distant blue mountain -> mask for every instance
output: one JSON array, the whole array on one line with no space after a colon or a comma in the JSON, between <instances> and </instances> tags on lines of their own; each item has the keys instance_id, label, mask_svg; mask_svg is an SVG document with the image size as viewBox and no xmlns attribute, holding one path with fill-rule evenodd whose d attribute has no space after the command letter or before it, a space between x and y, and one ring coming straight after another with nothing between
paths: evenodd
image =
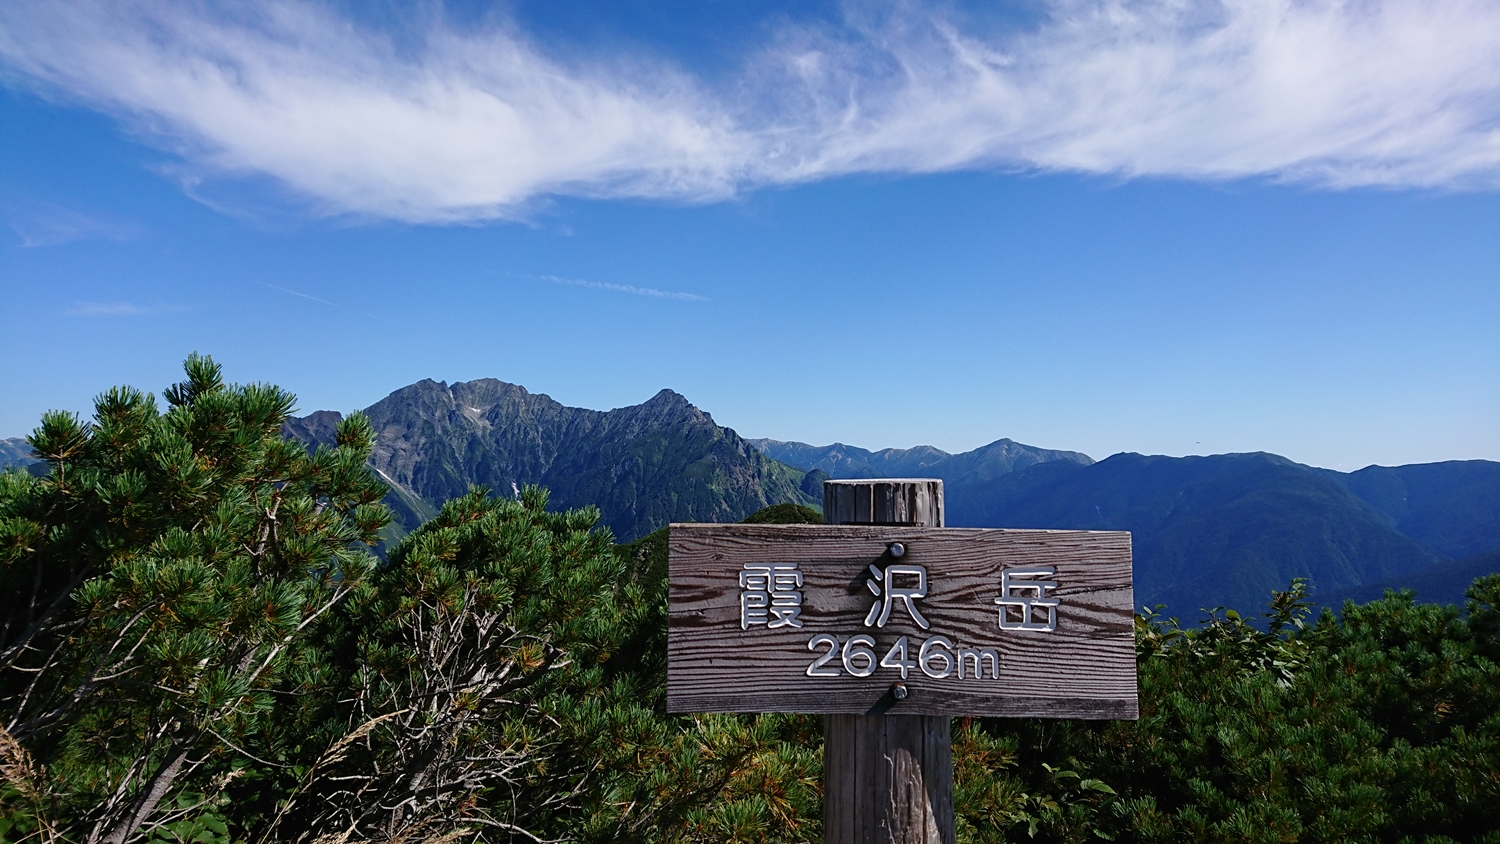
<instances>
[{"instance_id":1,"label":"distant blue mountain","mask_svg":"<svg viewBox=\"0 0 1500 844\"><path fill-rule=\"evenodd\" d=\"M22 467L39 462L37 458L33 456L31 447L24 438L18 437L0 439L0 470L16 467Z\"/></svg>"},{"instance_id":2,"label":"distant blue mountain","mask_svg":"<svg viewBox=\"0 0 1500 844\"><path fill-rule=\"evenodd\" d=\"M1272 454L1234 454L1180 458L1120 453L1098 463L1079 453L1039 449L1005 440L957 456L926 447L872 452L840 444L821 446L751 439L771 457L797 467L822 469L834 477L918 476L943 478L950 526L1117 530L1133 532L1138 605L1167 604L1168 611L1191 620L1201 607L1260 607L1273 589L1284 588L1293 577L1310 577L1316 594L1333 599L1366 584L1419 580L1442 561L1500 549L1500 462L1472 461L1369 468L1346 474L1306 466Z\"/></svg>"},{"instance_id":3,"label":"distant blue mountain","mask_svg":"<svg viewBox=\"0 0 1500 844\"><path fill-rule=\"evenodd\" d=\"M1039 448L1005 439L956 455L929 446L873 451L842 444L820 446L764 439L744 440L668 389L643 404L609 411L570 408L513 384L484 379L454 384L426 381L400 389L367 410L379 434L371 462L393 489L389 500L403 529L410 529L476 482L507 495L526 482L549 486L555 506L597 505L616 535L628 540L672 521L736 521L771 503L818 504L823 478L934 477L944 480L950 526L1129 530L1135 547L1137 605L1167 604L1168 611L1194 621L1200 608L1222 605L1251 610L1296 576L1312 578L1316 596L1333 603L1388 586L1416 588L1420 598L1454 599L1470 572L1484 569L1500 546L1500 462L1461 461L1333 472L1262 453L1179 458L1120 453L1098 462L1079 452ZM311 446L330 441L340 414L322 411L287 421L286 433ZM30 465L33 472L44 470L22 438L0 440L0 466Z\"/></svg>"},{"instance_id":4,"label":"distant blue mountain","mask_svg":"<svg viewBox=\"0 0 1500 844\"><path fill-rule=\"evenodd\" d=\"M809 471L822 470L835 479L931 477L943 479L945 484L986 481L1044 462L1061 460L1083 465L1093 464L1093 459L1083 453L1038 448L1002 439L968 452L951 454L930 446L872 451L839 443L827 446L812 446L807 444L766 439L746 440L772 459Z\"/></svg>"},{"instance_id":5,"label":"distant blue mountain","mask_svg":"<svg viewBox=\"0 0 1500 844\"><path fill-rule=\"evenodd\" d=\"M1463 558L1500 548L1500 470L1500 463L1479 460L1407 465L1395 467L1372 466L1347 474L1319 469L1324 476L1338 482L1382 513L1398 531L1423 543L1447 557Z\"/></svg>"},{"instance_id":6,"label":"distant blue mountain","mask_svg":"<svg viewBox=\"0 0 1500 844\"><path fill-rule=\"evenodd\" d=\"M1362 604L1382 598L1386 591L1411 590L1418 602L1464 605L1466 589L1480 576L1500 573L1500 549L1454 561L1445 561L1420 571L1401 575L1343 590L1328 592L1319 596L1320 603L1338 609L1346 599Z\"/></svg>"},{"instance_id":7,"label":"distant blue mountain","mask_svg":"<svg viewBox=\"0 0 1500 844\"><path fill-rule=\"evenodd\" d=\"M1262 605L1272 590L1285 587L1293 577L1309 577L1317 591L1334 590L1425 569L1444 556L1397 531L1385 516L1344 487L1311 468L1271 454L1238 454L1179 458L1120 453L1093 465L1043 464L991 484L954 484L946 499L951 525L1122 530L1132 531L1135 552L1137 604L1165 604L1172 613L1193 617L1199 609L1213 606L1252 607Z\"/></svg>"}]
</instances>

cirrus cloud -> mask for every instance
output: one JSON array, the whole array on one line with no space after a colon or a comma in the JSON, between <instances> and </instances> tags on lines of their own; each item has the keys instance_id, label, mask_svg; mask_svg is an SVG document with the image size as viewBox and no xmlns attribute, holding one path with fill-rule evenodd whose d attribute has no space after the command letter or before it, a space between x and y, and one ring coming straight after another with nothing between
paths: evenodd
<instances>
[{"instance_id":1,"label":"cirrus cloud","mask_svg":"<svg viewBox=\"0 0 1500 844\"><path fill-rule=\"evenodd\" d=\"M64 313L69 316L98 317L120 317L141 316L180 312L186 309L181 305L144 305L128 302L118 301L116 302L78 302Z\"/></svg>"},{"instance_id":2,"label":"cirrus cloud","mask_svg":"<svg viewBox=\"0 0 1500 844\"><path fill-rule=\"evenodd\" d=\"M1264 178L1335 188L1367 185L1479 190L1500 188L1500 4L1481 0L1056 0L1040 24L1025 30L980 36L943 17L898 10L874 25L852 20L841 29L787 26L772 43L750 50L740 77L717 86L659 58L629 56L587 65L551 57L512 25L453 28L435 17L408 47L320 5L297 1L226 7L155 0L119 3L17 0L0 8L0 62L11 82L110 111L205 174L270 176L329 213L439 223L515 216L534 199L551 196L640 197L712 202L756 187L870 172L924 173L978 168L1217 180Z\"/></svg>"}]
</instances>

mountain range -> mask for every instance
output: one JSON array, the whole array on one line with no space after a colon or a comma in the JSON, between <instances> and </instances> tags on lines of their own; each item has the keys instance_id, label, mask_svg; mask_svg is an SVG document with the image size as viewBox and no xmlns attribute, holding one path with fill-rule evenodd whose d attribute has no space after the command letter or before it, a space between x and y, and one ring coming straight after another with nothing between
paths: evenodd
<instances>
[{"instance_id":1,"label":"mountain range","mask_svg":"<svg viewBox=\"0 0 1500 844\"><path fill-rule=\"evenodd\" d=\"M773 459L810 471L820 470L837 479L930 477L943 479L946 485L963 482L985 482L1040 463L1061 460L1086 466L1094 462L1092 458L1079 452L1042 449L1003 439L971 451L954 455L929 446L872 451L839 443L827 446L814 446L797 442L785 442L769 439L753 439L747 441Z\"/></svg>"},{"instance_id":2,"label":"mountain range","mask_svg":"<svg viewBox=\"0 0 1500 844\"><path fill-rule=\"evenodd\" d=\"M1004 440L955 456L930 447L870 451L839 444L820 446L771 440L751 440L768 455L804 468L817 467L838 478L927 476L944 479L948 525L957 527L1128 530L1133 538L1137 603L1185 613L1212 606L1253 607L1298 576L1311 578L1317 594L1330 601L1371 582L1435 594L1430 579L1489 565L1482 556L1466 566L1437 566L1446 561L1500 549L1500 463L1476 460L1363 469L1350 474L1306 466L1272 454L1258 453L1179 458L1122 453L1097 462L1080 453L1040 449ZM1454 589L1437 590L1450 599Z\"/></svg>"},{"instance_id":3,"label":"mountain range","mask_svg":"<svg viewBox=\"0 0 1500 844\"><path fill-rule=\"evenodd\" d=\"M1137 602L1195 620L1197 609L1219 605L1251 610L1294 577L1310 577L1321 601L1378 597L1370 589L1413 588L1425 599L1453 601L1472 577L1500 567L1500 463L1478 460L1367 468L1349 474L1306 466L1273 454L1258 453L1179 458L1122 453L1097 461L1079 452L1039 448L1005 439L956 455L929 446L873 451L837 443L825 446L765 439L746 440L673 391L663 390L642 404L605 411L573 408L505 381L485 379L452 383L425 380L402 388L366 409L378 437L370 464L393 489L387 500L398 518L394 536L413 528L474 483L506 496L533 482L550 488L552 507L598 506L603 523L625 542L674 521L733 522L777 502L820 506L822 480L832 478L933 477L944 479L949 526L1129 530L1133 536ZM332 442L340 413L319 411L288 420L283 431L310 447ZM25 441L0 440L0 466L32 462Z\"/></svg>"},{"instance_id":4,"label":"mountain range","mask_svg":"<svg viewBox=\"0 0 1500 844\"><path fill-rule=\"evenodd\" d=\"M22 467L37 462L32 455L32 449L23 437L0 438L0 469L8 468L13 466Z\"/></svg>"},{"instance_id":5,"label":"mountain range","mask_svg":"<svg viewBox=\"0 0 1500 844\"><path fill-rule=\"evenodd\" d=\"M643 404L607 411L573 408L519 386L490 378L450 384L427 380L402 388L366 409L377 435L371 464L394 491L388 499L402 528L410 530L472 484L486 485L496 494L509 496L528 483L548 487L554 508L597 506L606 525L621 539L633 539L674 521L733 522L774 503L821 504L821 482L805 491L801 486L808 473L770 459L675 392L665 389ZM307 444L332 443L340 413L321 411L286 422L285 433Z\"/></svg>"}]
</instances>

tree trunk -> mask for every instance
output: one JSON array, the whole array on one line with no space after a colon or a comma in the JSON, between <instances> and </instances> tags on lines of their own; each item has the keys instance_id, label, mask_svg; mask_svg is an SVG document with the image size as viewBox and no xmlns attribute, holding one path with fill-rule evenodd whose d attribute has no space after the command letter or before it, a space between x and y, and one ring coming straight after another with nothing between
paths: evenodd
<instances>
[{"instance_id":1,"label":"tree trunk","mask_svg":"<svg viewBox=\"0 0 1500 844\"><path fill-rule=\"evenodd\" d=\"M157 771L129 814L113 827L102 840L91 836L90 844L124 844L149 819L161 801L167 794L189 758L197 734L186 735L180 732L174 739L173 746L162 766Z\"/></svg>"}]
</instances>

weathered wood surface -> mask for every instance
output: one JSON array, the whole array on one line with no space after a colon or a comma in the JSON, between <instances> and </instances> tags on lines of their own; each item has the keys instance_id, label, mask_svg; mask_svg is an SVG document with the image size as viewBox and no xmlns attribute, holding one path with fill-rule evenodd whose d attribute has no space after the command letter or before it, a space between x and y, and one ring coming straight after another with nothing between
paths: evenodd
<instances>
[{"instance_id":1,"label":"weathered wood surface","mask_svg":"<svg viewBox=\"0 0 1500 844\"><path fill-rule=\"evenodd\" d=\"M943 482L936 479L859 479L830 481L824 483L824 501L825 523L843 525L872 525L940 527L944 526Z\"/></svg>"},{"instance_id":2,"label":"weathered wood surface","mask_svg":"<svg viewBox=\"0 0 1500 844\"><path fill-rule=\"evenodd\" d=\"M830 715L825 717L824 841L828 844L867 844L873 842L900 844L952 844L954 836L950 718L935 716L888 716Z\"/></svg>"},{"instance_id":3,"label":"weathered wood surface","mask_svg":"<svg viewBox=\"0 0 1500 844\"><path fill-rule=\"evenodd\" d=\"M824 804L825 844L866 844L870 842L899 842L903 844L955 844L952 792L951 719L941 715L825 715ZM918 525L941 528L945 523L942 481L930 480L862 483L830 480L824 484L825 524L841 525L859 521Z\"/></svg>"},{"instance_id":4,"label":"weathered wood surface","mask_svg":"<svg viewBox=\"0 0 1500 844\"><path fill-rule=\"evenodd\" d=\"M1137 718L1129 533L1115 532L959 529L876 526L672 525L669 568L668 707L672 712L709 711L1024 716L1094 718ZM806 671L822 651L809 650L809 640L821 633L845 641L855 634L871 635L879 658L904 634L913 651L932 635L946 635L957 647L994 648L1000 654L1001 676L932 679L918 670L903 679L910 695L897 701L891 685L902 678L896 669L878 667L871 676L808 677ZM800 627L741 629L739 574L745 563L796 563L804 581ZM1059 599L1055 632L1001 630L998 622L1002 569L1052 567L1058 587L1048 594ZM862 625L874 599L866 586L868 566L893 563L886 549L891 542L902 542L907 552L898 562L926 567L929 594L917 603L931 628L923 630L899 604L885 628Z\"/></svg>"}]
</instances>

